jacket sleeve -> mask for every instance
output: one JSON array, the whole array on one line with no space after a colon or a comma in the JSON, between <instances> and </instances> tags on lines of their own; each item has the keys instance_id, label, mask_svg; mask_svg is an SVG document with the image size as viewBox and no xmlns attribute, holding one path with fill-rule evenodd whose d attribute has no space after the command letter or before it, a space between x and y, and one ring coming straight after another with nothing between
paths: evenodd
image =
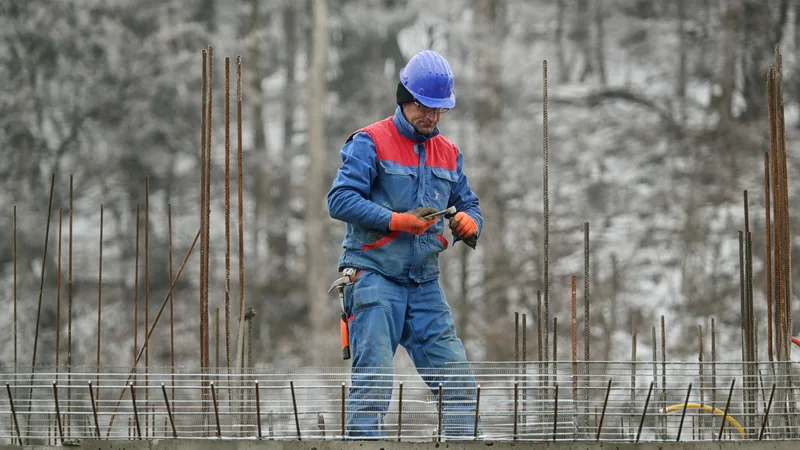
<instances>
[{"instance_id":1,"label":"jacket sleeve","mask_svg":"<svg viewBox=\"0 0 800 450\"><path fill-rule=\"evenodd\" d=\"M365 132L358 132L341 149L342 164L338 170L337 175L327 196L327 200L329 213L332 218L366 229L388 230L392 214L391 210L369 200L371 186L378 174L377 169L377 156L375 144L371 137Z\"/></svg>"},{"instance_id":2,"label":"jacket sleeve","mask_svg":"<svg viewBox=\"0 0 800 450\"><path fill-rule=\"evenodd\" d=\"M449 199L448 206L455 206L458 211L462 211L466 213L475 220L478 227L478 236L480 236L483 224L483 219L478 197L471 189L466 175L463 171L463 154L459 151L457 161L457 181L452 191Z\"/></svg>"}]
</instances>

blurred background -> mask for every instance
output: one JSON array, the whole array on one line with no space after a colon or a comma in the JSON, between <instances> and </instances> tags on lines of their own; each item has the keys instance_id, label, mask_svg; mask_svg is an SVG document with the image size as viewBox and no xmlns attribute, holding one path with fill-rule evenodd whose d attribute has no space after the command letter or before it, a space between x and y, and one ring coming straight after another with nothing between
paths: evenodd
<instances>
[{"instance_id":1,"label":"blurred background","mask_svg":"<svg viewBox=\"0 0 800 450\"><path fill-rule=\"evenodd\" d=\"M764 157L768 147L766 76L776 42L782 49L791 211L797 211L796 150L800 127L798 59L800 0L311 0L11 0L0 5L0 269L1 334L0 365L30 364L35 330L39 328L37 363L55 364L57 335L64 364L68 290L69 178L73 174L72 245L72 360L75 365L95 364L98 299L102 295L102 364L123 366L132 363L135 325L141 347L146 319L150 325L169 289L168 207L172 212L172 263L176 272L200 225L201 50L214 46L210 272L209 308L224 310L225 265L224 204L224 57L243 56L243 205L236 201L236 114L232 106L232 183L231 340L238 329L238 207L243 207L244 303L255 310L252 350L255 365L340 367L338 298L324 291L336 277L344 225L328 217L325 198L340 162L339 149L352 131L393 114L398 71L413 54L430 47L446 56L456 75L457 106L440 122L440 130L465 153L465 170L484 210L485 228L475 252L458 243L441 255L442 281L470 360L495 361L514 359L514 312L527 314L529 359L536 359L537 290L543 289L543 60L547 60L549 139L549 318L558 317L559 359L569 359L571 275L578 275L578 330L583 330L583 223L590 223L591 357L597 360L629 359L632 323L640 333L639 358L650 359L651 330L665 316L668 359L697 360L698 326L708 331L714 317L719 360L741 358L738 231L744 229L742 190L749 190L755 300L761 355L766 355ZM180 366L199 367L199 250L195 248L174 292L175 361ZM168 313L164 313L151 339L150 366L170 364ZM140 209L138 323L134 323L137 205ZM145 176L149 177L147 290L144 275ZM101 203L104 207L102 293L98 292ZM46 227L50 177L56 175L49 234ZM49 238L43 280L41 276L45 235ZM16 266L14 262L13 206L16 210ZM13 311L15 266L17 307L15 332ZM411 364L401 350L397 364ZM59 291L59 234L62 238Z\"/></svg>"}]
</instances>

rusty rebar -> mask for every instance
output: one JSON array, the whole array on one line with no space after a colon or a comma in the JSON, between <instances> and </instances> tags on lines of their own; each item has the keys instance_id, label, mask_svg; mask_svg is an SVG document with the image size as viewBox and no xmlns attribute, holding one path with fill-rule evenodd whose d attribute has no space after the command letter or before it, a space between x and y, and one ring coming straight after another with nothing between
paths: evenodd
<instances>
[{"instance_id":1,"label":"rusty rebar","mask_svg":"<svg viewBox=\"0 0 800 450\"><path fill-rule=\"evenodd\" d=\"M224 110L225 118L225 172L224 176L225 208L224 216L225 224L225 306L225 332L226 366L230 376L231 355L230 334L230 300L231 278L230 270L231 263L230 259L231 255L230 212L230 161L231 157L230 138L230 57L225 57L225 106Z\"/></svg>"},{"instance_id":2,"label":"rusty rebar","mask_svg":"<svg viewBox=\"0 0 800 450\"><path fill-rule=\"evenodd\" d=\"M145 301L144 305L145 307L144 330L147 331L149 327L149 176L145 175L145 201L144 246L144 257L145 285L144 289ZM147 332L144 337L145 343L145 386L149 386L149 335ZM150 427L150 415L145 415L145 434ZM145 404L149 406L149 389L144 389Z\"/></svg>"},{"instance_id":3,"label":"rusty rebar","mask_svg":"<svg viewBox=\"0 0 800 450\"><path fill-rule=\"evenodd\" d=\"M783 328L782 324L783 312L782 266L781 251L782 247L781 232L781 212L780 199L782 191L780 186L781 180L779 173L779 149L777 115L776 81L776 66L770 66L768 72L767 83L769 134L770 140L769 159L771 163L771 174L774 198L772 215L774 219L773 228L774 247L772 253L768 259L772 258L774 262L775 288L775 340L778 361L783 361Z\"/></svg>"},{"instance_id":4,"label":"rusty rebar","mask_svg":"<svg viewBox=\"0 0 800 450\"><path fill-rule=\"evenodd\" d=\"M705 405L705 395L704 350L704 338L702 325L697 325L698 341L698 368L699 372L698 376L700 383L699 396L701 405ZM698 419L701 423L700 429L702 433L703 428L702 424L706 422L706 417L701 415ZM715 389L712 389L712 395L715 395Z\"/></svg>"},{"instance_id":5,"label":"rusty rebar","mask_svg":"<svg viewBox=\"0 0 800 450\"><path fill-rule=\"evenodd\" d=\"M776 383L772 383L771 392L769 398L768 403L765 409L765 412L760 431L758 441L763 439L768 422L769 415L773 401L774 395L776 388Z\"/></svg>"},{"instance_id":6,"label":"rusty rebar","mask_svg":"<svg viewBox=\"0 0 800 450\"><path fill-rule=\"evenodd\" d=\"M548 160L549 145L548 130L548 96L547 67L547 60L543 60L543 207L544 229L544 260L543 264L544 316L545 329L544 344L545 361L548 361L549 317L549 199ZM547 372L547 362L545 362L545 369Z\"/></svg>"},{"instance_id":7,"label":"rusty rebar","mask_svg":"<svg viewBox=\"0 0 800 450\"><path fill-rule=\"evenodd\" d=\"M72 361L72 262L73 222L73 174L69 175L69 215L68 238L68 270L67 293L67 319L68 325L67 348L67 358L68 384L71 385ZM72 405L71 398L71 390L67 390L68 411L67 424L67 433L70 434Z\"/></svg>"},{"instance_id":8,"label":"rusty rebar","mask_svg":"<svg viewBox=\"0 0 800 450\"><path fill-rule=\"evenodd\" d=\"M88 380L88 388L90 399L96 438L101 438L97 409L96 400L93 389L92 382Z\"/></svg>"},{"instance_id":9,"label":"rusty rebar","mask_svg":"<svg viewBox=\"0 0 800 450\"><path fill-rule=\"evenodd\" d=\"M262 439L261 420L260 397L258 380L255 380L254 383L255 400L256 412L257 436L258 439ZM343 388L345 383L342 383Z\"/></svg>"},{"instance_id":10,"label":"rusty rebar","mask_svg":"<svg viewBox=\"0 0 800 450\"><path fill-rule=\"evenodd\" d=\"M210 337L208 331L208 309L210 262L210 204L211 194L210 187L211 183L212 157L212 150L213 142L212 138L213 88L213 80L214 46L208 45L208 99L207 126L206 149L206 172L205 170L206 181L205 185L206 193L205 198L206 202L205 215L206 213L205 228L206 239L204 243L205 247L205 275L204 279L205 287L204 291L205 329L205 367L209 366L210 355L208 350Z\"/></svg>"},{"instance_id":11,"label":"rusty rebar","mask_svg":"<svg viewBox=\"0 0 800 450\"><path fill-rule=\"evenodd\" d=\"M718 440L722 439L725 423L727 419L728 413L736 379L733 377L730 387L725 409L723 415L718 436Z\"/></svg>"},{"instance_id":12,"label":"rusty rebar","mask_svg":"<svg viewBox=\"0 0 800 450\"><path fill-rule=\"evenodd\" d=\"M132 404L132 409L133 411L135 424L138 438L141 439L142 436L140 422L138 414L136 399L135 387L133 382L129 382L129 386ZM109 427L110 430L111 423Z\"/></svg>"},{"instance_id":13,"label":"rusty rebar","mask_svg":"<svg viewBox=\"0 0 800 450\"><path fill-rule=\"evenodd\" d=\"M742 361L744 362L748 361L749 354L747 349L748 343L747 323L748 319L747 317L745 278L745 274L744 235L742 231L738 231L739 255L739 276L740 298L740 319L741 345ZM742 367L744 371L746 369L744 363Z\"/></svg>"},{"instance_id":14,"label":"rusty rebar","mask_svg":"<svg viewBox=\"0 0 800 450\"><path fill-rule=\"evenodd\" d=\"M206 313L204 309L205 271L205 224L206 216L205 212L206 204L206 191L205 187L206 181L206 140L207 136L206 132L207 126L208 79L207 68L207 49L201 50L202 60L202 71L201 82L202 86L201 107L201 137L200 160L200 175L201 179L200 192L200 255L199 296L199 309L200 361L201 373L204 369L205 355L204 356L205 349L203 343L205 342L204 333L204 317Z\"/></svg>"},{"instance_id":15,"label":"rusty rebar","mask_svg":"<svg viewBox=\"0 0 800 450\"><path fill-rule=\"evenodd\" d=\"M298 441L301 440L301 434L299 422L299 418L296 399L294 384L292 380L290 380L290 387L292 400L293 410L295 422L297 437Z\"/></svg>"},{"instance_id":16,"label":"rusty rebar","mask_svg":"<svg viewBox=\"0 0 800 450\"><path fill-rule=\"evenodd\" d=\"M517 364L520 361L519 346L520 328L519 330L520 322L519 312L514 311L514 360ZM515 370L518 371L520 365L516 364Z\"/></svg>"},{"instance_id":17,"label":"rusty rebar","mask_svg":"<svg viewBox=\"0 0 800 450\"><path fill-rule=\"evenodd\" d=\"M767 337L768 357L770 362L774 361L773 340L773 322L772 285L772 241L771 219L770 208L770 191L769 152L764 152L764 182L765 204L765 243L766 249L765 268L766 290L767 314Z\"/></svg>"},{"instance_id":18,"label":"rusty rebar","mask_svg":"<svg viewBox=\"0 0 800 450\"><path fill-rule=\"evenodd\" d=\"M139 302L139 258L140 236L140 205L137 203L136 216L136 227L135 250L134 288L134 346L133 350L134 362L134 367L136 367L138 363L137 353L138 345L138 326L139 318L138 320Z\"/></svg>"},{"instance_id":19,"label":"rusty rebar","mask_svg":"<svg viewBox=\"0 0 800 450\"><path fill-rule=\"evenodd\" d=\"M688 404L691 392L692 387L692 383L690 382L688 387L682 412L678 430L676 438L676 442L680 441L681 434L684 423L686 412L688 408ZM665 411L666 414L666 408Z\"/></svg>"},{"instance_id":20,"label":"rusty rebar","mask_svg":"<svg viewBox=\"0 0 800 450\"><path fill-rule=\"evenodd\" d=\"M46 226L45 237L43 249L43 253L41 267L40 284L36 319L31 368L33 373L35 370L39 330L43 292L47 254L52 204L54 189L55 173L53 173L51 179L49 199Z\"/></svg>"},{"instance_id":21,"label":"rusty rebar","mask_svg":"<svg viewBox=\"0 0 800 450\"><path fill-rule=\"evenodd\" d=\"M584 365L583 370L585 379L584 384L584 395L585 399L584 412L584 429L589 430L589 408L590 386L589 370L590 352L590 252L590 234L589 223L587 220L584 224Z\"/></svg>"},{"instance_id":22,"label":"rusty rebar","mask_svg":"<svg viewBox=\"0 0 800 450\"><path fill-rule=\"evenodd\" d=\"M61 281L62 241L63 207L59 209L58 233L57 256L57 284L56 300L57 306L56 310L55 355L55 363L56 381L58 381L58 376L60 368L60 347L61 313ZM16 304L15 305L15 312L14 323L16 328ZM16 329L15 330L15 352L16 350ZM16 354L15 356L15 369L16 367Z\"/></svg>"},{"instance_id":23,"label":"rusty rebar","mask_svg":"<svg viewBox=\"0 0 800 450\"><path fill-rule=\"evenodd\" d=\"M666 367L666 337L665 316L661 315L660 319L661 331L661 355L662 395L662 407L664 410L664 414L662 418L662 432L665 440L667 433L667 418L666 414L667 402Z\"/></svg>"},{"instance_id":24,"label":"rusty rebar","mask_svg":"<svg viewBox=\"0 0 800 450\"><path fill-rule=\"evenodd\" d=\"M711 321L711 359L712 357L711 366L712 374L711 385L711 403L712 409L716 407L716 384L717 379L716 364L716 333L715 320L712 316Z\"/></svg>"},{"instance_id":25,"label":"rusty rebar","mask_svg":"<svg viewBox=\"0 0 800 450\"><path fill-rule=\"evenodd\" d=\"M220 308L216 306L215 311L215 317L214 321L215 325L214 334L215 356L215 370L219 373L220 361L220 337L219 333L220 325Z\"/></svg>"},{"instance_id":26,"label":"rusty rebar","mask_svg":"<svg viewBox=\"0 0 800 450\"><path fill-rule=\"evenodd\" d=\"M473 439L477 439L478 435L479 423L480 397L481 385L477 383L476 388L476 400L475 409L474 420Z\"/></svg>"},{"instance_id":27,"label":"rusty rebar","mask_svg":"<svg viewBox=\"0 0 800 450\"><path fill-rule=\"evenodd\" d=\"M600 440L605 415L607 408L609 398L612 385L612 380L610 377L608 380L606 393L604 399L603 405L600 417L597 431L596 436L596 441ZM596 409L595 412L596 415Z\"/></svg>"},{"instance_id":28,"label":"rusty rebar","mask_svg":"<svg viewBox=\"0 0 800 450\"><path fill-rule=\"evenodd\" d=\"M537 360L541 362L543 358L542 326L542 291L537 289L537 312L536 319L537 323L536 327L537 331Z\"/></svg>"},{"instance_id":29,"label":"rusty rebar","mask_svg":"<svg viewBox=\"0 0 800 450\"><path fill-rule=\"evenodd\" d=\"M441 382L438 384L437 401L438 402L437 411L438 415L437 420L437 442L441 442L442 437L443 433L442 427L443 423L443 385Z\"/></svg>"},{"instance_id":30,"label":"rusty rebar","mask_svg":"<svg viewBox=\"0 0 800 450\"><path fill-rule=\"evenodd\" d=\"M170 322L170 363L172 400L175 401L175 360L174 337L174 308L173 269L173 260L172 247L173 243L172 234L172 226L171 203L168 203L168 249L169 285L169 294Z\"/></svg>"},{"instance_id":31,"label":"rusty rebar","mask_svg":"<svg viewBox=\"0 0 800 450\"><path fill-rule=\"evenodd\" d=\"M557 371L558 352L557 339L557 316L553 318L553 375L556 375Z\"/></svg>"},{"instance_id":32,"label":"rusty rebar","mask_svg":"<svg viewBox=\"0 0 800 450\"><path fill-rule=\"evenodd\" d=\"M243 148L242 125L242 60L241 56L237 56L237 166L238 196L237 200L238 214L238 226L239 240L238 245L239 267L239 315L241 318L244 313L244 285L245 281L244 274L244 238L243 215L244 202L243 197Z\"/></svg>"},{"instance_id":33,"label":"rusty rebar","mask_svg":"<svg viewBox=\"0 0 800 450\"><path fill-rule=\"evenodd\" d=\"M572 274L571 277L571 350L572 362L571 366L572 374L572 395L573 403L577 405L578 395L578 379L577 374L578 370L577 363L577 280L576 275Z\"/></svg>"},{"instance_id":34,"label":"rusty rebar","mask_svg":"<svg viewBox=\"0 0 800 450\"><path fill-rule=\"evenodd\" d=\"M64 434L61 417L57 389L57 382L53 381L52 385L53 389L53 394L55 410L59 436L62 446L64 443Z\"/></svg>"},{"instance_id":35,"label":"rusty rebar","mask_svg":"<svg viewBox=\"0 0 800 450\"><path fill-rule=\"evenodd\" d=\"M171 408L169 400L164 383L161 383L161 387L169 422L171 426L173 438L177 438L177 431L175 426ZM174 394L174 388L173 390L173 396Z\"/></svg>"},{"instance_id":36,"label":"rusty rebar","mask_svg":"<svg viewBox=\"0 0 800 450\"><path fill-rule=\"evenodd\" d=\"M6 382L6 388L9 401L10 408L12 419L19 443L20 445L24 445L23 439L21 434L18 420L14 404L12 392L9 384ZM12 437L12 445L13 443L13 435Z\"/></svg>"},{"instance_id":37,"label":"rusty rebar","mask_svg":"<svg viewBox=\"0 0 800 450\"><path fill-rule=\"evenodd\" d=\"M403 436L403 382L401 381L398 388L397 401L397 442L400 442ZM342 383L342 440L344 440L344 433L345 417L344 415L346 402L345 395L344 383Z\"/></svg>"},{"instance_id":38,"label":"rusty rebar","mask_svg":"<svg viewBox=\"0 0 800 450\"><path fill-rule=\"evenodd\" d=\"M184 268L194 248L201 233L199 229L192 243L187 251L182 263L177 272L175 278L172 282L170 288L174 289L175 284L177 283ZM170 297L166 297L162 303L160 309L156 315L149 331L147 335L151 335ZM107 436L110 435L110 431L114 421L115 415L118 409L124 393L124 389L120 393L120 394L109 422L109 427L107 432ZM129 382L136 370L136 366L144 351L143 347L138 353L134 359L133 365L130 371L126 382Z\"/></svg>"},{"instance_id":39,"label":"rusty rebar","mask_svg":"<svg viewBox=\"0 0 800 450\"><path fill-rule=\"evenodd\" d=\"M98 389L100 384L99 377L100 370L101 344L102 293L102 279L103 257L103 246L104 212L103 205L100 203L100 222L99 245L99 257L98 280L98 302L97 325L97 341L96 364L97 370L96 381ZM97 392L97 398L99 399L100 395L99 390Z\"/></svg>"},{"instance_id":40,"label":"rusty rebar","mask_svg":"<svg viewBox=\"0 0 800 450\"><path fill-rule=\"evenodd\" d=\"M642 415L639 424L637 435L635 441L637 443L639 442L643 426L646 416L651 396L653 389L654 382L651 380L649 387L648 393L646 399Z\"/></svg>"},{"instance_id":41,"label":"rusty rebar","mask_svg":"<svg viewBox=\"0 0 800 450\"><path fill-rule=\"evenodd\" d=\"M630 405L635 405L636 377L636 371L637 367L636 363L637 357L637 337L638 333L635 314L631 318L632 339L631 344L631 356L630 401ZM632 406L629 410L629 422L628 420L629 427L633 427L634 413ZM632 428L628 431L632 434Z\"/></svg>"},{"instance_id":42,"label":"rusty rebar","mask_svg":"<svg viewBox=\"0 0 800 450\"><path fill-rule=\"evenodd\" d=\"M14 364L15 374L18 363L18 342L17 309L18 302L17 297L17 237L16 239L17 231L17 209L16 205L13 205L12 222L12 236L13 258L13 306L14 350Z\"/></svg>"},{"instance_id":43,"label":"rusty rebar","mask_svg":"<svg viewBox=\"0 0 800 450\"><path fill-rule=\"evenodd\" d=\"M514 393L513 418L513 440L517 440L518 436L518 431L519 409L519 382L515 381L513 389Z\"/></svg>"},{"instance_id":44,"label":"rusty rebar","mask_svg":"<svg viewBox=\"0 0 800 450\"><path fill-rule=\"evenodd\" d=\"M216 435L218 438L222 438L221 432L221 428L219 414L219 410L216 393L214 382L210 380L209 384L211 393L215 419L216 429Z\"/></svg>"},{"instance_id":45,"label":"rusty rebar","mask_svg":"<svg viewBox=\"0 0 800 450\"><path fill-rule=\"evenodd\" d=\"M553 423L553 441L557 441L558 425L558 383L556 382L553 387L554 391L554 402ZM555 333L554 336L555 338Z\"/></svg>"}]
</instances>

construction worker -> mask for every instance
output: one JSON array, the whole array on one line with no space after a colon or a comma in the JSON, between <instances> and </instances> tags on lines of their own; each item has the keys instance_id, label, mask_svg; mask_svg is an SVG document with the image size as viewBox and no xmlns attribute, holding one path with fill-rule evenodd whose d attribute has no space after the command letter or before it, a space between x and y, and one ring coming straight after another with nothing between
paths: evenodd
<instances>
[{"instance_id":1,"label":"construction worker","mask_svg":"<svg viewBox=\"0 0 800 450\"><path fill-rule=\"evenodd\" d=\"M450 246L444 232L444 220L423 218L433 212L455 205L457 212L449 221L454 243L479 236L483 221L478 198L472 190L462 169L463 156L457 146L440 134L437 125L444 114L455 105L454 75L448 62L437 52L426 50L412 57L401 71L397 91L397 106L394 115L360 129L350 135L341 150L342 163L327 197L330 216L347 224L338 270L352 273L353 283L345 288L345 306L352 352L352 384L349 394L347 422L348 436L357 439L383 436L386 430L382 423L391 398L393 360L398 344L406 349L418 371L436 396L441 382L443 394L443 432L445 436L474 436L475 382L468 364L463 344L456 334L453 318L439 282L438 254Z\"/></svg>"}]
</instances>

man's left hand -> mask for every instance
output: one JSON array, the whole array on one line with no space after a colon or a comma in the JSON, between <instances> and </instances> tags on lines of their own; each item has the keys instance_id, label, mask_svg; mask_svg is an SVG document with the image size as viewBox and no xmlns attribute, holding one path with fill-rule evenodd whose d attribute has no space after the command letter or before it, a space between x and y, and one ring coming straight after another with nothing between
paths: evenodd
<instances>
[{"instance_id":1,"label":"man's left hand","mask_svg":"<svg viewBox=\"0 0 800 450\"><path fill-rule=\"evenodd\" d=\"M477 233L478 227L474 219L464 212L458 212L454 217L450 219L449 226L453 234L460 239L464 239Z\"/></svg>"}]
</instances>

